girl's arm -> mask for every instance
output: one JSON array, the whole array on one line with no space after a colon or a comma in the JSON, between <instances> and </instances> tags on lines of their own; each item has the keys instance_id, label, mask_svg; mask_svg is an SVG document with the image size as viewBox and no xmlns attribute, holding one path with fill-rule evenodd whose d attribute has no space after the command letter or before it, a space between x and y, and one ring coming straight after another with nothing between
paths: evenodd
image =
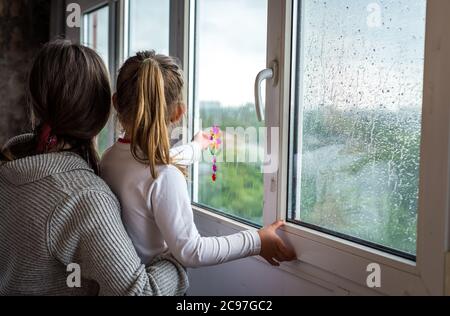
<instances>
[{"instance_id":1,"label":"girl's arm","mask_svg":"<svg viewBox=\"0 0 450 316\"><path fill-rule=\"evenodd\" d=\"M198 132L194 138L194 141L186 145L172 148L170 152L170 155L173 160L175 165L184 166L189 166L197 162L200 162L202 157L202 151L207 149L211 144L210 136L203 132Z\"/></svg>"},{"instance_id":2,"label":"girl's arm","mask_svg":"<svg viewBox=\"0 0 450 316\"><path fill-rule=\"evenodd\" d=\"M157 224L171 252L180 263L187 267L197 267L215 265L260 254L261 248L261 241L258 232L254 231L248 231L242 232L226 237L213 237L209 238L201 237L194 223L193 217L193 213L185 179L179 170L174 167L170 166L161 172L153 187L151 194L149 208L153 210L154 216Z\"/></svg>"},{"instance_id":3,"label":"girl's arm","mask_svg":"<svg viewBox=\"0 0 450 316\"><path fill-rule=\"evenodd\" d=\"M120 217L120 210L118 202L111 194L95 191L86 191L64 200L50 218L48 228L49 250L55 259L65 266L74 263L80 265L83 286L84 282L95 282L100 286L98 295L115 296L165 296L182 295L186 292L188 283L185 271L175 260L157 260L154 264L147 268L142 264L125 230Z\"/></svg>"},{"instance_id":4,"label":"girl's arm","mask_svg":"<svg viewBox=\"0 0 450 316\"><path fill-rule=\"evenodd\" d=\"M170 156L174 161L175 165L185 166L189 166L195 163L200 161L202 157L202 150L201 145L194 141L186 145L175 147L170 150Z\"/></svg>"}]
</instances>

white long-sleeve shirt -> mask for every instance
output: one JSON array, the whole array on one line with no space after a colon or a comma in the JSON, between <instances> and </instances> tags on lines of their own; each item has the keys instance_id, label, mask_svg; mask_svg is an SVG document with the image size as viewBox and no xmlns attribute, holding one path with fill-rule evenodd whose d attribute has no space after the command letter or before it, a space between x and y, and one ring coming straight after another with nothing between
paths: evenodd
<instances>
[{"instance_id":1,"label":"white long-sleeve shirt","mask_svg":"<svg viewBox=\"0 0 450 316\"><path fill-rule=\"evenodd\" d=\"M170 155L176 165L183 166L189 166L195 163L200 161L202 157L202 153L201 146L196 142L192 142L184 146L173 147L170 151Z\"/></svg>"},{"instance_id":2,"label":"white long-sleeve shirt","mask_svg":"<svg viewBox=\"0 0 450 316\"><path fill-rule=\"evenodd\" d=\"M209 238L201 237L194 222L193 212L188 192L186 180L182 173L174 166L158 166L158 179L153 179L147 166L136 161L131 153L129 144L117 143L104 154L101 164L101 173L103 178L121 202L123 222L143 263L147 264L160 254L170 251L181 264L189 268L214 265L260 254L261 243L258 233L254 231L247 231L224 237L213 237ZM188 165L198 161L201 150L195 142L191 144L177 148L171 150L171 156L178 162Z\"/></svg>"}]
</instances>

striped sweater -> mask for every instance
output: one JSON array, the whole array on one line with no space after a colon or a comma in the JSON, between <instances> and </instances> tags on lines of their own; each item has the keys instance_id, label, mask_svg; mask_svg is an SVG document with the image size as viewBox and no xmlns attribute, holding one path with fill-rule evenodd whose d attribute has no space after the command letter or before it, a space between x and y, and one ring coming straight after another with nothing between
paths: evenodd
<instances>
[{"instance_id":1,"label":"striped sweater","mask_svg":"<svg viewBox=\"0 0 450 316\"><path fill-rule=\"evenodd\" d=\"M181 295L185 293L188 283L185 271L177 262L169 258L156 260L152 265L146 268L139 259L121 221L119 203L105 183L95 175L82 158L73 153L54 153L29 157L0 165L0 295L42 295L49 296L62 295L66 296L93 295ZM67 268L71 263L80 268L81 276L81 288L68 287L68 278L76 277Z\"/></svg>"}]
</instances>

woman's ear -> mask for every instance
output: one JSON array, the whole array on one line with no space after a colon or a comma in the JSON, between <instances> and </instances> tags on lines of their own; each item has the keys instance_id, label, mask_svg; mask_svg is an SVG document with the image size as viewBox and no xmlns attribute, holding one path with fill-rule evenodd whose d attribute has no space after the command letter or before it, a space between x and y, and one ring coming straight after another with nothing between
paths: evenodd
<instances>
[{"instance_id":1,"label":"woman's ear","mask_svg":"<svg viewBox=\"0 0 450 316\"><path fill-rule=\"evenodd\" d=\"M117 93L114 93L112 99L113 105L115 110L117 111Z\"/></svg>"},{"instance_id":2,"label":"woman's ear","mask_svg":"<svg viewBox=\"0 0 450 316\"><path fill-rule=\"evenodd\" d=\"M177 105L176 105L170 119L171 124L172 123L176 123L180 121L185 114L186 112L186 108L184 104L179 104Z\"/></svg>"}]
</instances>

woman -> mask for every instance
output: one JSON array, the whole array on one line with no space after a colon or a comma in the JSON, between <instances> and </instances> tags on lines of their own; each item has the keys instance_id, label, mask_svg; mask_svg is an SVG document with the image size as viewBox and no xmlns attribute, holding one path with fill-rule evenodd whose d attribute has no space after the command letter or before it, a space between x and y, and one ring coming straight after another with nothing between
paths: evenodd
<instances>
[{"instance_id":1,"label":"woman","mask_svg":"<svg viewBox=\"0 0 450 316\"><path fill-rule=\"evenodd\" d=\"M110 113L111 91L108 73L100 57L91 49L64 41L55 41L44 46L38 54L31 71L29 81L29 95L36 128L33 134L20 136L8 142L0 154L0 295L183 295L187 287L186 273L178 263L169 258L159 258L148 268L142 265L127 234L121 221L119 203L108 187L98 176L98 155L95 148L95 138L107 123ZM81 274L81 285L76 282L78 267Z\"/></svg>"}]
</instances>

